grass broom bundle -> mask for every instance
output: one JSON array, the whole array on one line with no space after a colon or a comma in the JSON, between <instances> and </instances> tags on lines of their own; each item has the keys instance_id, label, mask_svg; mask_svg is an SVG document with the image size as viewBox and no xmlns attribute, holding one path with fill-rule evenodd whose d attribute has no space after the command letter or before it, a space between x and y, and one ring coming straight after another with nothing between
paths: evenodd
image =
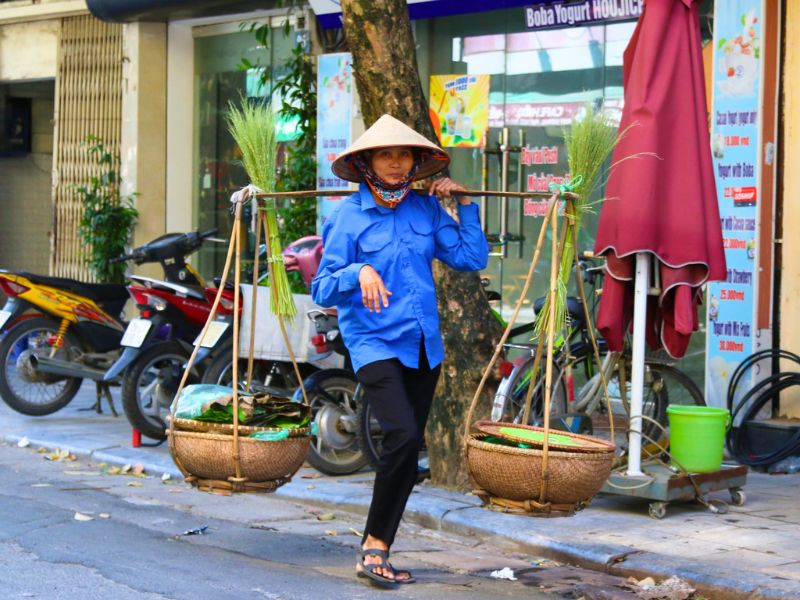
<instances>
[{"instance_id":1,"label":"grass broom bundle","mask_svg":"<svg viewBox=\"0 0 800 600\"><path fill-rule=\"evenodd\" d=\"M254 103L242 100L241 109L230 103L227 116L228 128L242 154L242 163L252 184L264 191L274 191L276 182L276 165L277 143L274 115L270 106L262 101ZM263 200L269 232L268 243L273 264L273 280L269 285L274 287L274 292L271 296L271 309L274 314L283 316L291 320L296 314L296 309L285 267L282 258L282 246L278 230L278 223L275 198L268 198ZM253 198L254 208L258 206Z\"/></svg>"},{"instance_id":2,"label":"grass broom bundle","mask_svg":"<svg viewBox=\"0 0 800 600\"><path fill-rule=\"evenodd\" d=\"M571 212L565 214L566 220L563 249L561 253L556 294L555 319L555 331L562 331L566 318L567 286L574 262L575 249L571 240L576 239L584 214L590 210L592 195L603 182L604 168L618 141L624 133L618 133L618 128L610 118L600 111L595 111L591 105L587 105L585 112L580 116L573 119L570 127L563 131L573 185L571 191L579 196L571 205ZM549 296L536 322L536 334L548 331L549 321ZM573 239L573 228L576 235Z\"/></svg>"}]
</instances>

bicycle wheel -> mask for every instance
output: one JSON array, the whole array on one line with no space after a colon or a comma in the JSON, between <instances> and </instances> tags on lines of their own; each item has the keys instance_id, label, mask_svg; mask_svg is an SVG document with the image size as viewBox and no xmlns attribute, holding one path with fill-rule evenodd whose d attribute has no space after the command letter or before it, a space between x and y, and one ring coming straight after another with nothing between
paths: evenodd
<instances>
[{"instance_id":1,"label":"bicycle wheel","mask_svg":"<svg viewBox=\"0 0 800 600\"><path fill-rule=\"evenodd\" d=\"M597 436L609 439L612 419L615 431L615 444L623 446L627 445L627 433L630 425L631 367L629 356L601 353L602 368L606 376L606 385L610 403L606 402L598 368L591 347L587 345L575 348L572 352L571 370L574 390L574 403L570 403L570 410L589 415L592 421L592 429ZM643 443L648 443L648 439L657 440L661 437L662 428L666 426L666 409L668 401L668 387L664 382L664 375L654 365L645 364L642 404L642 423L641 430L644 437ZM609 416L609 403L611 411Z\"/></svg>"},{"instance_id":2,"label":"bicycle wheel","mask_svg":"<svg viewBox=\"0 0 800 600\"><path fill-rule=\"evenodd\" d=\"M495 406L503 405L501 411L494 415L495 420L512 423L521 423L523 417L525 404L531 380L531 373L535 357L531 356L520 364L516 366L509 377L503 381L498 389L495 399ZM567 390L563 371L555 359L552 374L550 412L551 417L565 414L567 410ZM545 377L544 370L540 368L541 373L537 376L534 387L528 424L539 426L543 425L545 386Z\"/></svg>"},{"instance_id":3,"label":"bicycle wheel","mask_svg":"<svg viewBox=\"0 0 800 600\"><path fill-rule=\"evenodd\" d=\"M695 382L685 373L675 366L656 363L647 363L650 369L658 373L663 383L667 390L668 404L671 405L706 406L704 395Z\"/></svg>"}]
</instances>

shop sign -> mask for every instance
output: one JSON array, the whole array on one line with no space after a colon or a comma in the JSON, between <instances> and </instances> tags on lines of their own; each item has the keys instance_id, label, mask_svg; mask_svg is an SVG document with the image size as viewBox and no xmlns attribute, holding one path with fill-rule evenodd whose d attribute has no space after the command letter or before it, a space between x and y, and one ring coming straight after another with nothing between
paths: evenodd
<instances>
[{"instance_id":1,"label":"shop sign","mask_svg":"<svg viewBox=\"0 0 800 600\"><path fill-rule=\"evenodd\" d=\"M757 212L759 181L759 103L761 83L761 50L762 4L760 0L732 0L724 3L717 2L715 9L712 123L711 130L712 153L727 267L727 280L708 284L707 326L706 398L709 405L725 407L729 379L736 367L754 351L758 275L756 250L757 246Z\"/></svg>"},{"instance_id":2,"label":"shop sign","mask_svg":"<svg viewBox=\"0 0 800 600\"><path fill-rule=\"evenodd\" d=\"M485 134L489 124L489 97L490 75L469 75L435 75L430 77L430 116L440 142L443 147L481 147L485 145Z\"/></svg>"},{"instance_id":3,"label":"shop sign","mask_svg":"<svg viewBox=\"0 0 800 600\"><path fill-rule=\"evenodd\" d=\"M552 192L550 185L559 185L569 183L571 176L569 173L563 176L541 173L537 173L527 175L527 191L536 192ZM540 217L546 214L549 203L549 199L533 198L525 198L523 205L523 216ZM559 209L559 214L563 214L564 208L563 204Z\"/></svg>"},{"instance_id":4,"label":"shop sign","mask_svg":"<svg viewBox=\"0 0 800 600\"><path fill-rule=\"evenodd\" d=\"M536 4L538 0L494 0L490 2L483 0L406 0L410 20L421 19L428 19L448 16L519 7L527 5ZM315 15L320 26L324 28L342 28L341 0L308 0L311 8Z\"/></svg>"},{"instance_id":5,"label":"shop sign","mask_svg":"<svg viewBox=\"0 0 800 600\"><path fill-rule=\"evenodd\" d=\"M594 23L634 20L641 16L644 0L585 0L581 2L576 2L568 0L562 0L524 7L525 26L530 30L535 30L590 25Z\"/></svg>"},{"instance_id":6,"label":"shop sign","mask_svg":"<svg viewBox=\"0 0 800 600\"><path fill-rule=\"evenodd\" d=\"M558 146L540 147L535 147L531 148L526 146L521 149L521 163L524 165L542 165L547 164L551 165L558 164L558 157L559 151Z\"/></svg>"},{"instance_id":7,"label":"shop sign","mask_svg":"<svg viewBox=\"0 0 800 600\"><path fill-rule=\"evenodd\" d=\"M350 187L351 183L337 177L332 171L331 166L336 157L350 146L353 102L353 88L352 59L350 53L320 54L318 58L317 79L318 102L317 107L317 188L321 190L343 189ZM317 230L321 231L321 224L339 203L342 197L325 197L318 200L317 221Z\"/></svg>"},{"instance_id":8,"label":"shop sign","mask_svg":"<svg viewBox=\"0 0 800 600\"><path fill-rule=\"evenodd\" d=\"M555 126L563 126L571 124L572 120L587 105L583 102L568 102L564 103L523 103L493 104L490 108L489 126L493 127L514 126L532 127Z\"/></svg>"}]
</instances>

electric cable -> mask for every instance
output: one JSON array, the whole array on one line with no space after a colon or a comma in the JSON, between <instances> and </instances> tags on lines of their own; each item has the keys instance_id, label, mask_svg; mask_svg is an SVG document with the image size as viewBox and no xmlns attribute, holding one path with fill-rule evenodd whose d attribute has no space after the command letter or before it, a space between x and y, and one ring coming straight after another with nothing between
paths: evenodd
<instances>
[{"instance_id":1,"label":"electric cable","mask_svg":"<svg viewBox=\"0 0 800 600\"><path fill-rule=\"evenodd\" d=\"M800 454L800 429L796 430L792 436L780 447L774 450L757 454L749 445L748 424L755 421L761 409L769 402L774 404L779 398L781 393L789 388L800 385L800 372L780 371L760 381L743 395L734 409L733 405L737 389L749 369L759 361L769 358L776 362L781 359L789 360L800 366L800 357L793 353L779 349L768 349L754 353L739 365L731 378L727 396L727 405L730 412L732 426L726 436L726 446L731 455L740 463L751 466L768 466L790 456Z\"/></svg>"}]
</instances>

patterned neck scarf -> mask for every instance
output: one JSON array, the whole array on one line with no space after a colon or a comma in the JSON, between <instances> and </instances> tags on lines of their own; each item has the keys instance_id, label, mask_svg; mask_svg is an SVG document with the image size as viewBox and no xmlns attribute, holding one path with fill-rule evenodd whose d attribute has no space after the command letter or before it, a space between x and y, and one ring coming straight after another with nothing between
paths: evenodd
<instances>
[{"instance_id":1,"label":"patterned neck scarf","mask_svg":"<svg viewBox=\"0 0 800 600\"><path fill-rule=\"evenodd\" d=\"M416 150L414 153L415 158L414 163L410 171L402 180L395 184L389 183L382 179L373 172L364 157L362 152L355 154L352 158L353 164L355 168L363 178L374 194L384 202L388 207L393 209L407 196L409 192L423 158Z\"/></svg>"}]
</instances>

